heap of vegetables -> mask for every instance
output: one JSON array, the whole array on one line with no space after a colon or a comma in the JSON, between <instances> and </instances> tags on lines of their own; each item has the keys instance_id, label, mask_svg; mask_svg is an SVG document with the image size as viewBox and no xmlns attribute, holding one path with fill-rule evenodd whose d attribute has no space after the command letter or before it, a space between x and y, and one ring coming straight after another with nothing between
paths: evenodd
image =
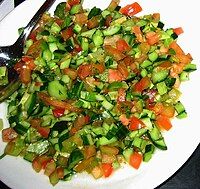
<instances>
[{"instance_id":1,"label":"heap of vegetables","mask_svg":"<svg viewBox=\"0 0 200 189\"><path fill-rule=\"evenodd\" d=\"M48 13L44 14L38 26L31 34L24 49L25 54L20 61L16 63L15 68L19 75L22 85L8 100L8 119L11 127L3 130L3 141L8 142L3 155L21 156L26 160L32 162L33 169L38 173L44 168L44 174L49 176L51 184L55 185L60 180L70 180L74 174L86 171L95 178L108 177L125 162L138 169L142 161L149 162L156 148L163 150L168 150L162 135L162 130L168 130L172 127L171 118L175 117L182 118L187 116L184 106L179 100L181 93L178 89L181 82L189 79L189 73L197 69L192 62L191 54L186 54L176 42L179 34L183 32L182 28L170 29L163 29L164 25L160 20L159 13L138 17L134 15L143 10L137 2L121 8L118 0L113 0L105 11L95 7L90 10L83 9L81 0L69 0L58 5L52 18ZM6 69L1 67L1 78L5 77Z\"/></svg>"}]
</instances>

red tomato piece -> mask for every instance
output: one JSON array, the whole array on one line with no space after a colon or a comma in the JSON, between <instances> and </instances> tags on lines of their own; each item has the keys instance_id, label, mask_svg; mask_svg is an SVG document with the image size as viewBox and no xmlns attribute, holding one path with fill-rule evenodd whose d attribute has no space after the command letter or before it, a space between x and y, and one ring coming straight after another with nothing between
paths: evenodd
<instances>
[{"instance_id":1,"label":"red tomato piece","mask_svg":"<svg viewBox=\"0 0 200 189\"><path fill-rule=\"evenodd\" d=\"M125 58L126 57L122 52L115 48L109 45L105 45L104 48L107 54L111 56L117 61L119 61Z\"/></svg>"},{"instance_id":2,"label":"red tomato piece","mask_svg":"<svg viewBox=\"0 0 200 189\"><path fill-rule=\"evenodd\" d=\"M142 162L143 158L142 154L138 153L139 152L135 152L130 156L130 159L129 163L133 168L138 169L140 166Z\"/></svg>"},{"instance_id":3,"label":"red tomato piece","mask_svg":"<svg viewBox=\"0 0 200 189\"><path fill-rule=\"evenodd\" d=\"M112 164L108 163L102 163L102 167L103 173L105 177L108 177L112 174L113 170Z\"/></svg>"},{"instance_id":4,"label":"red tomato piece","mask_svg":"<svg viewBox=\"0 0 200 189\"><path fill-rule=\"evenodd\" d=\"M122 116L121 114L119 118L120 120L124 126L128 126L130 122L130 119L127 118L125 114L122 114Z\"/></svg>"},{"instance_id":5,"label":"red tomato piece","mask_svg":"<svg viewBox=\"0 0 200 189\"><path fill-rule=\"evenodd\" d=\"M22 83L27 84L31 82L31 70L26 66L24 66L20 71L20 79Z\"/></svg>"},{"instance_id":6,"label":"red tomato piece","mask_svg":"<svg viewBox=\"0 0 200 189\"><path fill-rule=\"evenodd\" d=\"M180 34L184 33L184 31L182 27L177 27L179 28L174 28L173 31L176 35L180 35Z\"/></svg>"},{"instance_id":7,"label":"red tomato piece","mask_svg":"<svg viewBox=\"0 0 200 189\"><path fill-rule=\"evenodd\" d=\"M64 74L68 75L72 80L75 80L77 77L77 71L74 69L70 68L66 68L62 71L64 71Z\"/></svg>"},{"instance_id":8,"label":"red tomato piece","mask_svg":"<svg viewBox=\"0 0 200 189\"><path fill-rule=\"evenodd\" d=\"M91 75L92 75L92 65L90 64L87 64L79 66L77 73L81 80L82 80Z\"/></svg>"},{"instance_id":9,"label":"red tomato piece","mask_svg":"<svg viewBox=\"0 0 200 189\"><path fill-rule=\"evenodd\" d=\"M162 115L158 115L156 119L156 123L155 121L156 124L159 128L167 130L167 131L171 129L172 127L172 125L170 119L167 117Z\"/></svg>"},{"instance_id":10,"label":"red tomato piece","mask_svg":"<svg viewBox=\"0 0 200 189\"><path fill-rule=\"evenodd\" d=\"M63 38L65 41L69 39L69 38L73 36L74 32L73 33L73 29L74 28L70 27L66 29L61 32L61 34Z\"/></svg>"},{"instance_id":11,"label":"red tomato piece","mask_svg":"<svg viewBox=\"0 0 200 189\"><path fill-rule=\"evenodd\" d=\"M126 90L122 88L121 87L118 91L118 96L117 100L118 102L122 102L126 101Z\"/></svg>"},{"instance_id":12,"label":"red tomato piece","mask_svg":"<svg viewBox=\"0 0 200 189\"><path fill-rule=\"evenodd\" d=\"M118 71L120 72L123 77L123 79L127 79L128 75L129 77L129 72L127 66L122 62L120 62L117 67Z\"/></svg>"},{"instance_id":13,"label":"red tomato piece","mask_svg":"<svg viewBox=\"0 0 200 189\"><path fill-rule=\"evenodd\" d=\"M2 132L2 138L3 142L9 142L17 137L18 135L13 128L5 128L7 129L3 129Z\"/></svg>"},{"instance_id":14,"label":"red tomato piece","mask_svg":"<svg viewBox=\"0 0 200 189\"><path fill-rule=\"evenodd\" d=\"M180 46L174 41L170 44L170 48L171 48L176 52L176 56L178 54L184 54L184 52Z\"/></svg>"},{"instance_id":15,"label":"red tomato piece","mask_svg":"<svg viewBox=\"0 0 200 189\"><path fill-rule=\"evenodd\" d=\"M125 15L129 16L133 16L138 13L142 11L142 7L136 2L132 4L130 4L120 9L120 12Z\"/></svg>"},{"instance_id":16,"label":"red tomato piece","mask_svg":"<svg viewBox=\"0 0 200 189\"><path fill-rule=\"evenodd\" d=\"M80 3L80 0L69 0L67 1L70 6L76 5Z\"/></svg>"},{"instance_id":17,"label":"red tomato piece","mask_svg":"<svg viewBox=\"0 0 200 189\"><path fill-rule=\"evenodd\" d=\"M117 70L109 69L108 73L108 77L109 83L111 83L115 81L122 81L124 79L121 73Z\"/></svg>"},{"instance_id":18,"label":"red tomato piece","mask_svg":"<svg viewBox=\"0 0 200 189\"><path fill-rule=\"evenodd\" d=\"M137 130L144 127L144 124L141 120L134 116L132 116L130 120L129 130L130 129L132 131Z\"/></svg>"},{"instance_id":19,"label":"red tomato piece","mask_svg":"<svg viewBox=\"0 0 200 189\"><path fill-rule=\"evenodd\" d=\"M146 39L147 37L147 42L149 45L153 45L159 42L160 36L158 33L153 32L149 32L148 34L147 32Z\"/></svg>"},{"instance_id":20,"label":"red tomato piece","mask_svg":"<svg viewBox=\"0 0 200 189\"><path fill-rule=\"evenodd\" d=\"M116 46L119 51L124 52L131 50L130 49L130 47L124 39L120 39L116 42Z\"/></svg>"},{"instance_id":21,"label":"red tomato piece","mask_svg":"<svg viewBox=\"0 0 200 189\"><path fill-rule=\"evenodd\" d=\"M151 82L149 77L145 77L143 78L138 82L136 83L134 87L135 91L140 92L141 92L145 89L146 89L150 86Z\"/></svg>"},{"instance_id":22,"label":"red tomato piece","mask_svg":"<svg viewBox=\"0 0 200 189\"><path fill-rule=\"evenodd\" d=\"M37 130L40 134L42 137L47 138L48 138L50 132L50 128L44 127L38 127Z\"/></svg>"},{"instance_id":23,"label":"red tomato piece","mask_svg":"<svg viewBox=\"0 0 200 189\"><path fill-rule=\"evenodd\" d=\"M90 117L91 116L87 115L85 117L85 124L88 124L90 121Z\"/></svg>"},{"instance_id":24,"label":"red tomato piece","mask_svg":"<svg viewBox=\"0 0 200 189\"><path fill-rule=\"evenodd\" d=\"M64 169L61 167L59 167L55 170L57 170L57 172L59 179L63 179L64 177Z\"/></svg>"},{"instance_id":25,"label":"red tomato piece","mask_svg":"<svg viewBox=\"0 0 200 189\"><path fill-rule=\"evenodd\" d=\"M64 115L65 109L54 109L53 112L54 116L58 118Z\"/></svg>"}]
</instances>

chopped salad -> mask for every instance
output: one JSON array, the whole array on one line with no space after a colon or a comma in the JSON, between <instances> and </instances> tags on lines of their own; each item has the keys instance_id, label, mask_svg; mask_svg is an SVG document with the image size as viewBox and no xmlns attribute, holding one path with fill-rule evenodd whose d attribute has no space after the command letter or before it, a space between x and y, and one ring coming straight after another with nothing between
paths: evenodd
<instances>
[{"instance_id":1,"label":"chopped salad","mask_svg":"<svg viewBox=\"0 0 200 189\"><path fill-rule=\"evenodd\" d=\"M164 24L160 19L160 14L156 13L139 17L134 16L143 10L137 2L120 8L119 0L112 0L110 4L105 10L95 7L90 10L84 9L80 0L68 0L57 5L53 16L46 12L29 37L24 48L24 56L15 64L14 68L19 75L20 83L18 90L12 94L8 100L8 118L10 127L3 129L2 134L3 141L7 143L3 155L20 156L32 163L33 168L37 173L44 169L44 174L48 176L52 185L56 184L61 180L68 181L77 173L87 172L95 178L108 177L126 162L136 169L140 167L141 163L150 161L156 149L168 150L162 133L172 128L171 119L175 117L180 118L185 118L187 114L183 104L179 100L181 93L179 89L180 83L189 80L189 73L196 70L196 65L192 63L192 56L184 52L177 42L178 36L183 32L183 28L174 28L164 29ZM8 82L6 67L0 67L0 84L5 86Z\"/></svg>"}]
</instances>

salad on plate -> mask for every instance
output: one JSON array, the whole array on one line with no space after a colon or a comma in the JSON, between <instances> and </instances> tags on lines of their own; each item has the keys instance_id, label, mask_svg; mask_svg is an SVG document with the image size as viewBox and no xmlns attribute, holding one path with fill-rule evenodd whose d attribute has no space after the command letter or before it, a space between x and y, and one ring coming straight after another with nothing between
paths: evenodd
<instances>
[{"instance_id":1,"label":"salad on plate","mask_svg":"<svg viewBox=\"0 0 200 189\"><path fill-rule=\"evenodd\" d=\"M156 149L168 150L162 133L172 128L171 120L175 117L181 119L188 115L180 99L181 94L179 87L182 82L189 80L189 73L196 70L196 65L192 63L192 56L184 52L177 42L178 36L183 33L182 27L165 29L158 13L138 17L135 15L143 10L137 2L120 8L119 0L112 0L109 6L104 11L97 7L90 9L84 9L80 0L68 0L57 5L53 16L46 12L29 37L24 48L24 55L13 67L19 75L20 86L6 101L8 105L7 117L11 127L2 129L2 140L7 143L2 158L7 155L19 156L32 163L33 168L37 173L44 169L44 174L48 176L52 185L56 185L61 180L68 181L77 173L87 172L95 178L108 177L126 162L135 169L139 169L141 163L150 161ZM8 71L6 67L0 67L0 85L8 85Z\"/></svg>"}]
</instances>

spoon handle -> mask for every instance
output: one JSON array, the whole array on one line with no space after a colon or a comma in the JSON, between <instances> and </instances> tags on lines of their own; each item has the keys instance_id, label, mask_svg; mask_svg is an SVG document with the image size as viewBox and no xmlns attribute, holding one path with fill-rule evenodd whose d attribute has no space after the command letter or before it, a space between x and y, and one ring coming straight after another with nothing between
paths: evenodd
<instances>
[{"instance_id":1,"label":"spoon handle","mask_svg":"<svg viewBox=\"0 0 200 189\"><path fill-rule=\"evenodd\" d=\"M24 29L24 31L19 38L23 39L23 42L27 39L29 35L36 25L44 13L45 12L49 9L56 0L46 0L44 3L32 18Z\"/></svg>"}]
</instances>

